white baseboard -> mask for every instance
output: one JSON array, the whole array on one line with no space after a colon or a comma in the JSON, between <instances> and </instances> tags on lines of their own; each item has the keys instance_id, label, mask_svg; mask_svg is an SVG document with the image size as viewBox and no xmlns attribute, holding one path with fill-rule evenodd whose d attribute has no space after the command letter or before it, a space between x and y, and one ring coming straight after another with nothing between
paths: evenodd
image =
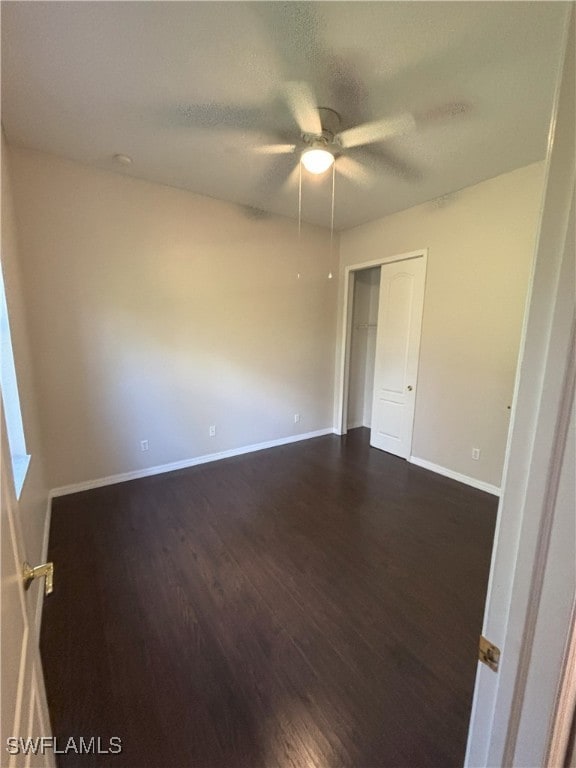
<instances>
[{"instance_id":1,"label":"white baseboard","mask_svg":"<svg viewBox=\"0 0 576 768\"><path fill-rule=\"evenodd\" d=\"M420 458L414 456L410 456L409 461L414 464L421 467L465 484L475 488L497 496L501 495L501 488L488 483L457 472Z\"/></svg>"},{"instance_id":2,"label":"white baseboard","mask_svg":"<svg viewBox=\"0 0 576 768\"><path fill-rule=\"evenodd\" d=\"M311 432L299 434L264 442L204 455L171 463L133 471L60 487L52 490L50 494L51 498L70 494L123 482L187 468L244 454L263 450L330 434L334 434L332 427Z\"/></svg>"}]
</instances>

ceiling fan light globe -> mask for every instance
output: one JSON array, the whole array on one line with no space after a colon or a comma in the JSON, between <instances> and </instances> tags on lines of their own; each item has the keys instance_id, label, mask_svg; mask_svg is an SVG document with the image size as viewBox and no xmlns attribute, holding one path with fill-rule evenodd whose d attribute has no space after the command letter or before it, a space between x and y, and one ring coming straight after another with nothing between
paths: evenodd
<instances>
[{"instance_id":1,"label":"ceiling fan light globe","mask_svg":"<svg viewBox=\"0 0 576 768\"><path fill-rule=\"evenodd\" d=\"M312 148L304 151L301 157L301 162L307 171L314 174L320 174L328 170L334 162L334 155L326 149L316 148Z\"/></svg>"}]
</instances>

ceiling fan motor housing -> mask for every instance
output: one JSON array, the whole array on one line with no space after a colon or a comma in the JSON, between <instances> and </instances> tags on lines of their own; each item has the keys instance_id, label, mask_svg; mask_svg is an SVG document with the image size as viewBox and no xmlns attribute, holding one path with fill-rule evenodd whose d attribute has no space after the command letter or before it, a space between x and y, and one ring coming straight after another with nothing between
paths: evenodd
<instances>
[{"instance_id":1,"label":"ceiling fan motor housing","mask_svg":"<svg viewBox=\"0 0 576 768\"><path fill-rule=\"evenodd\" d=\"M341 123L340 115L334 110L324 107L318 107L322 130L320 134L303 133L302 139L309 147L321 149L328 149L329 146L336 146L335 136L339 132Z\"/></svg>"}]
</instances>

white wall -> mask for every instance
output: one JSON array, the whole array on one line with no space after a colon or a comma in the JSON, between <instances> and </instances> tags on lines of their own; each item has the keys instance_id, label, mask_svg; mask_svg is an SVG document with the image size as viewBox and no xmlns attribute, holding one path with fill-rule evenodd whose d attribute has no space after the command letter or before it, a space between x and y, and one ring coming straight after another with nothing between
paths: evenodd
<instances>
[{"instance_id":1,"label":"white wall","mask_svg":"<svg viewBox=\"0 0 576 768\"><path fill-rule=\"evenodd\" d=\"M39 397L50 487L59 487L331 427L332 417L336 284L327 274L337 269L337 244L331 256L328 230L305 226L299 248L296 222L276 217L249 220L238 207L183 191L92 169L39 152L10 148L33 352L40 373ZM149 452L140 452L140 440L149 440ZM216 437L209 438L209 425L216 425ZM294 424L294 413L300 413L300 423Z\"/></svg>"},{"instance_id":2,"label":"white wall","mask_svg":"<svg viewBox=\"0 0 576 768\"><path fill-rule=\"evenodd\" d=\"M2 131L1 138L2 207L1 265L6 291L13 351L27 451L31 456L29 468L16 509L22 532L26 559L34 565L40 564L45 556L45 526L47 511L48 489L45 478L43 458L45 454L41 439L37 407L37 394L34 362L31 353L21 280L19 242L15 223L11 179L7 146ZM33 593L28 602L32 609L36 606L41 582L30 587ZM9 457L2 455L2 462L10 463Z\"/></svg>"},{"instance_id":3,"label":"white wall","mask_svg":"<svg viewBox=\"0 0 576 768\"><path fill-rule=\"evenodd\" d=\"M341 274L345 266L424 248L429 249L420 361L412 454L416 457L491 485L500 487L514 381L527 286L533 259L535 234L543 187L543 163L538 163L467 188L442 201L421 205L345 232L341 236ZM471 460L472 447L481 448L481 461Z\"/></svg>"}]
</instances>

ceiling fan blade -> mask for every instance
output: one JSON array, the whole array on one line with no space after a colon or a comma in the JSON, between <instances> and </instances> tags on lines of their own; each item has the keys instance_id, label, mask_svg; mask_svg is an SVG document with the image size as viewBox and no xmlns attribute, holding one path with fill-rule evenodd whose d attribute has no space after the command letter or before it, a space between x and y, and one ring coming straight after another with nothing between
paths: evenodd
<instances>
[{"instance_id":1,"label":"ceiling fan blade","mask_svg":"<svg viewBox=\"0 0 576 768\"><path fill-rule=\"evenodd\" d=\"M304 82L298 82L292 81L284 84L284 93L287 103L291 110L295 120L300 129L303 134L308 134L321 135L322 129L317 103L311 88Z\"/></svg>"},{"instance_id":2,"label":"ceiling fan blade","mask_svg":"<svg viewBox=\"0 0 576 768\"><path fill-rule=\"evenodd\" d=\"M374 169L374 173L378 174L381 172L392 175L404 181L413 183L422 180L422 171L390 150L389 148L382 146L367 146L352 151L358 152L364 159L364 162Z\"/></svg>"},{"instance_id":3,"label":"ceiling fan blade","mask_svg":"<svg viewBox=\"0 0 576 768\"><path fill-rule=\"evenodd\" d=\"M408 133L415 128L416 122L413 116L409 113L405 113L392 118L386 118L366 123L346 130L337 135L336 139L342 147L347 148L384 141L391 138Z\"/></svg>"},{"instance_id":4,"label":"ceiling fan blade","mask_svg":"<svg viewBox=\"0 0 576 768\"><path fill-rule=\"evenodd\" d=\"M178 105L173 117L178 119L179 124L189 127L194 127L210 129L232 129L243 130L262 129L262 112L260 108L226 104L208 103Z\"/></svg>"},{"instance_id":5,"label":"ceiling fan blade","mask_svg":"<svg viewBox=\"0 0 576 768\"><path fill-rule=\"evenodd\" d=\"M296 149L296 145L292 144L275 144L271 145L266 145L258 147L253 148L253 153L262 155L266 155L289 154L294 153Z\"/></svg>"},{"instance_id":6,"label":"ceiling fan blade","mask_svg":"<svg viewBox=\"0 0 576 768\"><path fill-rule=\"evenodd\" d=\"M257 185L254 189L254 194L252 200L253 206L266 209L271 200L275 199L284 193L293 180L295 169L298 169L298 165L290 155L285 154L270 157L264 172L260 177Z\"/></svg>"},{"instance_id":7,"label":"ceiling fan blade","mask_svg":"<svg viewBox=\"0 0 576 768\"><path fill-rule=\"evenodd\" d=\"M286 192L294 188L298 183L299 176L300 172L299 163L297 163L291 170L289 174L284 181L280 189L281 192Z\"/></svg>"},{"instance_id":8,"label":"ceiling fan blade","mask_svg":"<svg viewBox=\"0 0 576 768\"><path fill-rule=\"evenodd\" d=\"M426 111L420 112L415 116L419 125L423 125L439 121L447 121L467 115L471 108L467 102L461 101L457 102L450 102L438 105Z\"/></svg>"},{"instance_id":9,"label":"ceiling fan blade","mask_svg":"<svg viewBox=\"0 0 576 768\"><path fill-rule=\"evenodd\" d=\"M336 161L336 170L348 179L359 184L364 187L372 186L375 182L374 174L369 171L368 167L347 156L341 156Z\"/></svg>"}]
</instances>

